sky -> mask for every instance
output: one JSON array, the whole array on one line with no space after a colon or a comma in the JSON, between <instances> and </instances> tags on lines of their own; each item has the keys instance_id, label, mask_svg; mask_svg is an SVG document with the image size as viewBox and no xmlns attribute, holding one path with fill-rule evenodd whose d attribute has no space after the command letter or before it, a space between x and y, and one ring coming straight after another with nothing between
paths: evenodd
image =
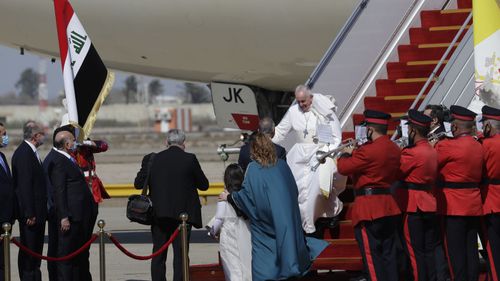
<instances>
[{"instance_id":1,"label":"sky","mask_svg":"<svg viewBox=\"0 0 500 281\"><path fill-rule=\"evenodd\" d=\"M4 95L13 91L17 93L18 91L15 87L16 82L18 81L21 73L28 68L32 68L37 71L41 60L45 61L49 99L57 97L63 91L63 84L61 66L59 58L53 64L49 58L40 56L27 52L23 55L20 55L20 50L2 46L0 44L0 95ZM165 93L170 94L176 94L182 87L183 82L174 80L160 79L164 87ZM114 84L114 88L124 88L124 81L131 73L115 71L116 75L116 79ZM156 77L143 76L143 81L148 82Z\"/></svg>"},{"instance_id":2,"label":"sky","mask_svg":"<svg viewBox=\"0 0 500 281\"><path fill-rule=\"evenodd\" d=\"M13 91L17 92L15 88L15 84L18 80L22 71L28 68L38 69L40 57L26 52L21 56L19 50L2 46L0 46L0 95L3 95L9 92ZM63 88L61 67L59 61L52 64L48 58L43 58L46 62L49 94L53 97L57 96L58 91Z\"/></svg>"}]
</instances>

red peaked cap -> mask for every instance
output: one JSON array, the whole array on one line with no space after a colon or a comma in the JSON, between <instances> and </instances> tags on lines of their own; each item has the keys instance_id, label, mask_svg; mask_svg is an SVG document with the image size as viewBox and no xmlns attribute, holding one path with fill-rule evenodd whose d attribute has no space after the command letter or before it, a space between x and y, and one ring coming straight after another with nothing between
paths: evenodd
<instances>
[{"instance_id":1,"label":"red peaked cap","mask_svg":"<svg viewBox=\"0 0 500 281\"><path fill-rule=\"evenodd\" d=\"M482 120L480 121L484 121L488 119L491 119L500 121L500 109L494 108L486 105L482 107Z\"/></svg>"},{"instance_id":2,"label":"red peaked cap","mask_svg":"<svg viewBox=\"0 0 500 281\"><path fill-rule=\"evenodd\" d=\"M425 115L421 112L417 110L413 109L412 109L408 111L408 120L407 124L412 124L424 127L430 127L432 120L433 119L426 115Z\"/></svg>"},{"instance_id":3,"label":"red peaked cap","mask_svg":"<svg viewBox=\"0 0 500 281\"><path fill-rule=\"evenodd\" d=\"M474 121L477 114L470 110L464 107L455 105L452 105L450 108L451 116L455 119L465 121Z\"/></svg>"},{"instance_id":4,"label":"red peaked cap","mask_svg":"<svg viewBox=\"0 0 500 281\"><path fill-rule=\"evenodd\" d=\"M372 110L366 109L363 114L365 119L364 120L363 124L371 124L388 125L392 115L379 111Z\"/></svg>"}]
</instances>

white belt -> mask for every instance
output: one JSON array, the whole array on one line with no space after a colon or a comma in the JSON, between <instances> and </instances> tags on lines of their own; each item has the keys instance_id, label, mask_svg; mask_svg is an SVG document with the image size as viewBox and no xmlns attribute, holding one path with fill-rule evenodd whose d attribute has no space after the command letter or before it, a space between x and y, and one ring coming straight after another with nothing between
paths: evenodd
<instances>
[{"instance_id":1,"label":"white belt","mask_svg":"<svg viewBox=\"0 0 500 281\"><path fill-rule=\"evenodd\" d=\"M87 177L92 176L96 176L96 173L93 171L84 171L84 176Z\"/></svg>"}]
</instances>

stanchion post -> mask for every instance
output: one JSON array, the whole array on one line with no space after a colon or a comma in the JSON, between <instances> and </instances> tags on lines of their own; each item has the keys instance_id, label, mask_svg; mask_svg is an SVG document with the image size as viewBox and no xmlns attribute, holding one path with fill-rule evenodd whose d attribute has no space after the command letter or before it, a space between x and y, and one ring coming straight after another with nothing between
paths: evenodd
<instances>
[{"instance_id":1,"label":"stanchion post","mask_svg":"<svg viewBox=\"0 0 500 281\"><path fill-rule=\"evenodd\" d=\"M105 226L105 221L101 219L97 222L99 229L99 248L100 268L100 281L105 281L106 279L105 266L105 240L104 242L105 234L104 228Z\"/></svg>"},{"instance_id":2,"label":"stanchion post","mask_svg":"<svg viewBox=\"0 0 500 281\"><path fill-rule=\"evenodd\" d=\"M10 223L3 223L2 227L4 231L2 235L3 239L4 261L4 280L7 281L11 281L11 276L10 255L10 232L12 227Z\"/></svg>"},{"instance_id":3,"label":"stanchion post","mask_svg":"<svg viewBox=\"0 0 500 281\"><path fill-rule=\"evenodd\" d=\"M188 235L187 231L188 225L187 227L188 214L183 212L180 216L181 222L182 220L181 229L181 245L182 251L183 273L183 281L189 281L189 268L188 247Z\"/></svg>"}]
</instances>

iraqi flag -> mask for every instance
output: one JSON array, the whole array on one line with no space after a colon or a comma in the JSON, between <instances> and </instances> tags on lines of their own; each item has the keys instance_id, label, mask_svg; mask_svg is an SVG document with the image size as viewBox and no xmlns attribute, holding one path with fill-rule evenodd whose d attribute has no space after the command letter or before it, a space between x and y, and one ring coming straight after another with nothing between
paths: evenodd
<instances>
[{"instance_id":1,"label":"iraqi flag","mask_svg":"<svg viewBox=\"0 0 500 281\"><path fill-rule=\"evenodd\" d=\"M70 3L66 0L55 0L54 3L60 53L63 75L68 114L69 123L76 125L80 128L79 139L87 138L96 119L97 113L101 105L110 91L114 81L114 74L108 70L102 61L77 16L74 12Z\"/></svg>"}]
</instances>

